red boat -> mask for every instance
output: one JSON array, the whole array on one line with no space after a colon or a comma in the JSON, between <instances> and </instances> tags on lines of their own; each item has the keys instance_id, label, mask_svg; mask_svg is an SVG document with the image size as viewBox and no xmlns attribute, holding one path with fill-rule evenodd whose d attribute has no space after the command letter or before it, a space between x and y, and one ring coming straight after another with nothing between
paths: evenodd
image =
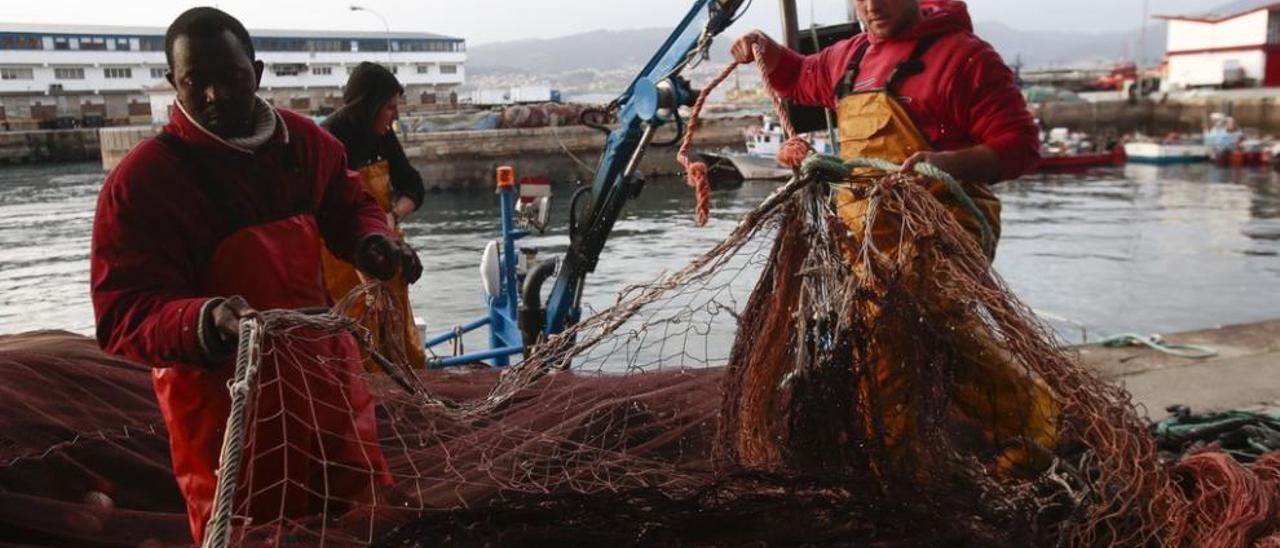
<instances>
[{"instance_id":1,"label":"red boat","mask_svg":"<svg viewBox=\"0 0 1280 548\"><path fill-rule=\"evenodd\" d=\"M1220 167L1249 167L1266 165L1271 163L1272 159L1268 152L1259 150L1226 150L1215 152L1212 158L1213 162Z\"/></svg>"},{"instance_id":2,"label":"red boat","mask_svg":"<svg viewBox=\"0 0 1280 548\"><path fill-rule=\"evenodd\" d=\"M1044 155L1039 161L1036 168L1037 171L1071 170L1105 166L1122 165L1126 162L1126 155L1122 144L1117 144L1108 152L1055 155Z\"/></svg>"}]
</instances>

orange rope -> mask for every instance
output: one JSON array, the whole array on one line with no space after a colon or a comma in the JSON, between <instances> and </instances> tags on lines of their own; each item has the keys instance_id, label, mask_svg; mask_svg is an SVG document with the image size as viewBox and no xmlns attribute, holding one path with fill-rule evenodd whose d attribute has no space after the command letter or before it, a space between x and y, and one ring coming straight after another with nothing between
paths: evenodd
<instances>
[{"instance_id":1,"label":"orange rope","mask_svg":"<svg viewBox=\"0 0 1280 548\"><path fill-rule=\"evenodd\" d=\"M700 127L701 113L711 92L726 80L738 68L739 63L734 61L727 66L702 89L690 112L687 130L677 154L677 160L686 171L687 184L695 189L695 218L697 226L704 226L709 218L711 195L708 168L704 162L692 162L689 157L689 152L695 132ZM754 56L766 89L771 99L775 113L788 139L779 151L777 158L780 165L798 169L803 161L813 150L811 145L805 140L796 136L795 130L781 99L768 84L766 68L763 63L763 50L757 43L753 48Z\"/></svg>"}]
</instances>

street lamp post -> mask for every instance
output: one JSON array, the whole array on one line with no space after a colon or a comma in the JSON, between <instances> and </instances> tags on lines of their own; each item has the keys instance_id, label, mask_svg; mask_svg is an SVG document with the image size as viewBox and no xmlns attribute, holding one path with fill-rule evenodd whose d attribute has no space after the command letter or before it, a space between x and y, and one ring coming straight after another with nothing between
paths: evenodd
<instances>
[{"instance_id":1,"label":"street lamp post","mask_svg":"<svg viewBox=\"0 0 1280 548\"><path fill-rule=\"evenodd\" d=\"M388 58L388 63L392 64L391 47L391 37L388 22L381 14L374 10L366 7L355 5L349 6L350 11L363 11L374 15L383 23L386 41L386 47Z\"/></svg>"}]
</instances>

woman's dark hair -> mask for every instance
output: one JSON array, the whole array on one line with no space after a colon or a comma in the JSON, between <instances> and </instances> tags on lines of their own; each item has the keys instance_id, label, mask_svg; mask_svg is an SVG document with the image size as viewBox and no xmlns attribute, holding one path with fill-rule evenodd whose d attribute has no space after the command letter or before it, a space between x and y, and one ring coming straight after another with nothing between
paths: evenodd
<instances>
[{"instance_id":1,"label":"woman's dark hair","mask_svg":"<svg viewBox=\"0 0 1280 548\"><path fill-rule=\"evenodd\" d=\"M330 117L335 122L340 121L348 127L362 133L372 133L372 125L379 109L391 98L404 94L404 88L390 71L381 65L367 61L362 62L353 69L343 92L343 106Z\"/></svg>"}]
</instances>

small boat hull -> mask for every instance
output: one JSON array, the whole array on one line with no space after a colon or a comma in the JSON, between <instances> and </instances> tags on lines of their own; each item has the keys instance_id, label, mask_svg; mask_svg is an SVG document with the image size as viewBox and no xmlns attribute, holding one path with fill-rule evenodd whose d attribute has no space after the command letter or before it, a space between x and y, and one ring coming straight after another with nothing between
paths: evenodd
<instances>
[{"instance_id":1,"label":"small boat hull","mask_svg":"<svg viewBox=\"0 0 1280 548\"><path fill-rule=\"evenodd\" d=\"M708 165L711 171L730 170L742 181L757 180L775 180L779 181L788 179L792 174L791 170L778 165L776 159L769 157L735 153L705 153L698 153ZM716 177L713 172L713 183Z\"/></svg>"},{"instance_id":2,"label":"small boat hull","mask_svg":"<svg viewBox=\"0 0 1280 548\"><path fill-rule=\"evenodd\" d=\"M1137 143L1128 143L1124 145L1127 158L1129 162L1156 164L1194 163L1208 161L1210 157L1209 149L1202 145L1149 143L1141 142Z\"/></svg>"},{"instance_id":3,"label":"small boat hull","mask_svg":"<svg viewBox=\"0 0 1280 548\"><path fill-rule=\"evenodd\" d=\"M1270 164L1271 160L1265 152L1259 151L1219 151L1214 154L1212 159L1214 164L1223 167L1247 167L1262 166Z\"/></svg>"},{"instance_id":4,"label":"small boat hull","mask_svg":"<svg viewBox=\"0 0 1280 548\"><path fill-rule=\"evenodd\" d=\"M1112 151L1092 154L1082 154L1055 156L1046 156L1041 158L1036 166L1037 171L1058 171L1084 169L1093 167L1114 166L1123 165L1126 161L1126 156L1124 148L1117 145Z\"/></svg>"}]
</instances>

